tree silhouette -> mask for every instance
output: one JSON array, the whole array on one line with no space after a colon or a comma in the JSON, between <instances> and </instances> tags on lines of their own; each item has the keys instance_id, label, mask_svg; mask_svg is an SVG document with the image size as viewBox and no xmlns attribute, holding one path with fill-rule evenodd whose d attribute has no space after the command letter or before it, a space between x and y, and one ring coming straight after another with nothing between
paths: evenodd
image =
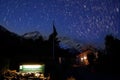
<instances>
[{"instance_id":1,"label":"tree silhouette","mask_svg":"<svg viewBox=\"0 0 120 80\"><path fill-rule=\"evenodd\" d=\"M53 22L53 33L51 33L48 39L49 40L44 40L42 36L39 36L39 38L35 39L30 38L28 39L11 32L7 30L2 26L0 26L0 52L2 52L5 54L1 54L0 59L0 63L5 65L0 66L0 70L1 70L5 69L9 67L9 69L17 69L15 70L19 71L19 65L23 63L32 62L41 62L45 64L46 66L45 73L51 73L52 75L52 80L63 80L61 75L63 74L62 70L66 71L66 70L70 69L70 65L71 67L74 61L73 57L74 55L70 54L73 52L70 52L71 48L70 50L66 50L60 47L59 44L60 42L58 38L58 34L55 27L54 23ZM59 58L60 56L63 60L61 64L59 64ZM8 60L10 61L5 61ZM9 50L9 54L8 52Z\"/></svg>"},{"instance_id":2,"label":"tree silhouette","mask_svg":"<svg viewBox=\"0 0 120 80\"><path fill-rule=\"evenodd\" d=\"M111 35L107 35L105 38L105 47L107 55L107 64L110 71L113 72L120 71L120 67L119 69L120 65L119 67L120 63L119 61L120 53L120 40L116 38Z\"/></svg>"}]
</instances>

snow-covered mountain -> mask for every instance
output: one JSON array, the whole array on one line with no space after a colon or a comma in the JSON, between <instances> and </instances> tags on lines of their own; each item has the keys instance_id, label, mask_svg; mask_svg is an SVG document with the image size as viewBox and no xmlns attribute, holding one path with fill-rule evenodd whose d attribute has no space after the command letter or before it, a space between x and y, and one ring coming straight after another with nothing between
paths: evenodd
<instances>
[{"instance_id":1,"label":"snow-covered mountain","mask_svg":"<svg viewBox=\"0 0 120 80\"><path fill-rule=\"evenodd\" d=\"M61 37L57 38L60 40L60 46L63 48L67 48L73 50L71 49L76 50L79 52L81 52L88 49L95 50L96 48L94 45L85 43L86 42L81 42L67 37Z\"/></svg>"},{"instance_id":2,"label":"snow-covered mountain","mask_svg":"<svg viewBox=\"0 0 120 80\"><path fill-rule=\"evenodd\" d=\"M67 48L65 49L69 48L73 48L79 51L80 51L81 44L78 42L76 42L76 41L66 37L61 37L57 36L57 37L60 42L60 46L63 48ZM38 39L41 35L45 41L47 38L48 37L42 36L42 34L40 32L36 31L32 32L29 32L24 34L23 37L27 39L34 39L32 40Z\"/></svg>"},{"instance_id":3,"label":"snow-covered mountain","mask_svg":"<svg viewBox=\"0 0 120 80\"><path fill-rule=\"evenodd\" d=\"M60 40L60 46L64 48L72 48L80 52L81 50L82 43L81 45L81 43L69 38L65 37L61 37L57 38Z\"/></svg>"},{"instance_id":4,"label":"snow-covered mountain","mask_svg":"<svg viewBox=\"0 0 120 80\"><path fill-rule=\"evenodd\" d=\"M61 47L65 49L73 49L79 51L80 53L82 49L87 48L85 47L89 45L86 45L82 42L77 41L67 37L63 37L57 36L57 37L60 42L60 47ZM44 36L42 36L42 34L40 32L37 31L26 33L22 36L27 39L31 39L35 40L39 38L41 35L45 41L46 40L48 39L48 38Z\"/></svg>"},{"instance_id":5,"label":"snow-covered mountain","mask_svg":"<svg viewBox=\"0 0 120 80\"><path fill-rule=\"evenodd\" d=\"M0 31L5 32L10 32L8 30L1 25L0 26Z\"/></svg>"},{"instance_id":6,"label":"snow-covered mountain","mask_svg":"<svg viewBox=\"0 0 120 80\"><path fill-rule=\"evenodd\" d=\"M19 35L15 33L10 31L4 27L5 26L0 25L0 35L3 39L4 37L9 38L5 36L10 36L10 38L16 38L14 37L18 38L22 38L21 39L23 38Z\"/></svg>"},{"instance_id":7,"label":"snow-covered mountain","mask_svg":"<svg viewBox=\"0 0 120 80\"><path fill-rule=\"evenodd\" d=\"M37 39L42 36L45 40L45 36L44 38L41 33L37 31L32 31L34 32L30 32L26 33L23 35L22 36L27 39L33 39L33 40Z\"/></svg>"}]
</instances>

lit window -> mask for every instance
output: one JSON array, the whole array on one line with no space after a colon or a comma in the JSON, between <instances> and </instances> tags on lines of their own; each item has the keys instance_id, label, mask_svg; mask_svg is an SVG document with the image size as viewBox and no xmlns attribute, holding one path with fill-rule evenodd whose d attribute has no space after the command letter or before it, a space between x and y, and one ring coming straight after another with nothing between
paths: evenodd
<instances>
[{"instance_id":1,"label":"lit window","mask_svg":"<svg viewBox=\"0 0 120 80\"><path fill-rule=\"evenodd\" d=\"M87 58L85 55L84 57L85 61Z\"/></svg>"},{"instance_id":2,"label":"lit window","mask_svg":"<svg viewBox=\"0 0 120 80\"><path fill-rule=\"evenodd\" d=\"M81 62L83 62L83 58L81 58Z\"/></svg>"}]
</instances>

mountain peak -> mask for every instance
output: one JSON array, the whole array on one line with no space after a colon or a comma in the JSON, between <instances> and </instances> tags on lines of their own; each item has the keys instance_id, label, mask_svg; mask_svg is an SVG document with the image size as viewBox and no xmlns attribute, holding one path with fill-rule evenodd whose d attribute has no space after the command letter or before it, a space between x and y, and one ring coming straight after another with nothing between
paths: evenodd
<instances>
[{"instance_id":1,"label":"mountain peak","mask_svg":"<svg viewBox=\"0 0 120 80\"><path fill-rule=\"evenodd\" d=\"M34 32L29 32L24 34L23 37L27 39L34 39L34 40L39 38L41 35L42 34L38 31L32 31Z\"/></svg>"},{"instance_id":2,"label":"mountain peak","mask_svg":"<svg viewBox=\"0 0 120 80\"><path fill-rule=\"evenodd\" d=\"M82 44L72 39L65 37L59 37L59 39L61 43L60 42L61 47L66 48L73 48L78 51L79 51L80 53Z\"/></svg>"},{"instance_id":3,"label":"mountain peak","mask_svg":"<svg viewBox=\"0 0 120 80\"><path fill-rule=\"evenodd\" d=\"M5 26L0 25L0 31L8 32L9 31L5 28L3 27Z\"/></svg>"}]
</instances>

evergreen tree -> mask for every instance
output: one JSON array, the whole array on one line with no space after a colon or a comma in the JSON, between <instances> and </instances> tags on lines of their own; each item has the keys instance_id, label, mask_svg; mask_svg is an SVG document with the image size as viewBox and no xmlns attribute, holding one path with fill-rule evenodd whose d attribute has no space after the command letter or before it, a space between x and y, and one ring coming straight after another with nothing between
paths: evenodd
<instances>
[{"instance_id":1,"label":"evergreen tree","mask_svg":"<svg viewBox=\"0 0 120 80\"><path fill-rule=\"evenodd\" d=\"M111 35L107 35L105 38L105 47L107 55L106 59L107 63L108 69L112 72L120 71L119 66L120 68L119 64L120 65L119 59L120 55L120 40L116 38Z\"/></svg>"}]
</instances>

